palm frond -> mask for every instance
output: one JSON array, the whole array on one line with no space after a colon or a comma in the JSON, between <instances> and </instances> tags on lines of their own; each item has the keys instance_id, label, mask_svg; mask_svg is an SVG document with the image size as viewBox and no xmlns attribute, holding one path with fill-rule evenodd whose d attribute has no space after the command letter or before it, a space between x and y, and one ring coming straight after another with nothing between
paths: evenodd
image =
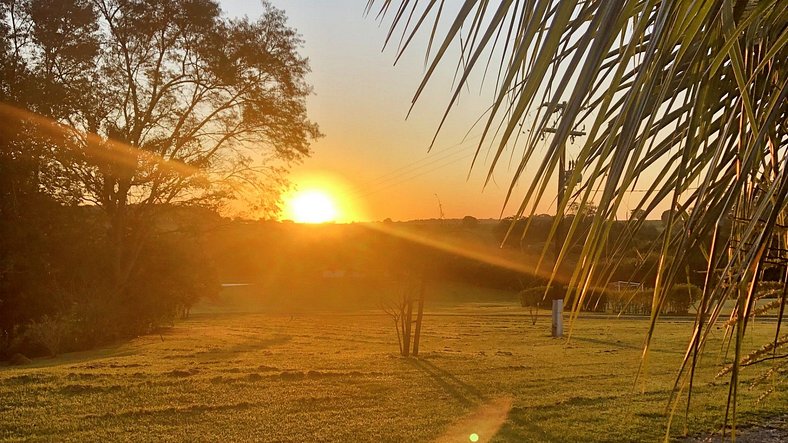
<instances>
[{"instance_id":1,"label":"palm frond","mask_svg":"<svg viewBox=\"0 0 788 443\"><path fill-rule=\"evenodd\" d=\"M591 228L584 231L578 266L567 279L575 317L589 289L604 283L617 256L628 251L625 243L609 249L611 229L635 187L644 182L647 188L634 205L650 214L667 205L671 211L661 240L659 265L645 355L668 292L685 271L680 258L688 250L702 248L708 261L707 274L695 324L676 383L677 390L686 384L691 388L698 357L727 300L737 300L729 330L734 350L730 402L734 408L740 364L749 364L741 349L750 316L761 312L754 305L764 271L772 267L787 267L788 234L784 228L788 187L788 6L780 0L743 1L711 0L666 2L655 0L520 0L496 2L465 0L451 16L441 1L441 13L428 20L436 2L419 5L415 1L399 0L397 11L414 10L415 22L402 13L392 15L390 34L401 31L411 48L419 31L427 31L429 43L440 42L435 54L428 53L429 67L414 97L414 104L435 77L436 68L458 50L459 75L438 128L438 132L474 72L498 65L498 73L477 154L489 143L494 147L486 178L504 166L505 153L518 154L504 206L519 197L514 219L529 216L550 201L549 185L557 174L565 151L577 160L567 173L566 190L557 211L563 213L571 201L579 201L580 213L595 206ZM566 234L566 242L552 262L554 280L580 228L581 216L563 230L558 216L547 240ZM589 127L586 139L573 147L572 134L580 127ZM779 303L769 307L780 310L775 336L776 344L785 304L784 291ZM385 12L392 0L369 0ZM643 220L629 219L632 231L640 229ZM561 111L556 127L548 132L557 109ZM722 236L717 227L730 224L730 232ZM525 184L523 194L516 196L517 184ZM687 213L686 219L678 221L673 214ZM438 25L444 19L451 21L448 27ZM523 128L531 128L523 138Z\"/></svg>"}]
</instances>

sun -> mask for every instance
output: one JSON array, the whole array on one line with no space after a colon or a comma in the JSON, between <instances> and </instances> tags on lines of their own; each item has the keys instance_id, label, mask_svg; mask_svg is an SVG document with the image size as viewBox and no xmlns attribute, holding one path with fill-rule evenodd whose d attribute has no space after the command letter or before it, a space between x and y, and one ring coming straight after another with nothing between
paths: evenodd
<instances>
[{"instance_id":1,"label":"sun","mask_svg":"<svg viewBox=\"0 0 788 443\"><path fill-rule=\"evenodd\" d=\"M287 201L287 208L291 218L296 222L301 223L323 223L335 221L338 215L337 209L333 200L326 192L319 190L305 190L296 193Z\"/></svg>"}]
</instances>

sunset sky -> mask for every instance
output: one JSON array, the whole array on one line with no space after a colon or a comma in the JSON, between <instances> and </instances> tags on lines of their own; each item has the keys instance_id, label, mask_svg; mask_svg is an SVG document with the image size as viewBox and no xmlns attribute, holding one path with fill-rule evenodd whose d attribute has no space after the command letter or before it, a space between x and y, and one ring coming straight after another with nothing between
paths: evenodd
<instances>
[{"instance_id":1,"label":"sunset sky","mask_svg":"<svg viewBox=\"0 0 788 443\"><path fill-rule=\"evenodd\" d=\"M310 59L312 73L307 77L315 91L308 103L309 117L318 123L325 136L313 145L314 155L293 169L290 179L300 189L321 188L336 197L339 215L336 221L403 220L440 217L439 200L446 218L459 218L470 215L480 218L496 218L500 215L510 173L505 162L498 167L494 182L483 189L483 181L488 164L483 155L467 180L473 153L477 145L480 129L471 127L491 101L492 81L483 86L477 78L452 112L431 153L427 150L450 96L454 66L447 64L417 103L409 118L405 119L414 93L423 75L426 38L416 42L395 67L396 43L382 52L389 22L381 24L372 16L364 17L365 0L307 1L272 0L273 5L286 11L290 25L298 30L305 42L301 53ZM261 9L255 0L221 0L222 7L228 15L256 17ZM504 210L504 216L512 214L519 200ZM541 212L552 212L547 202Z\"/></svg>"}]
</instances>

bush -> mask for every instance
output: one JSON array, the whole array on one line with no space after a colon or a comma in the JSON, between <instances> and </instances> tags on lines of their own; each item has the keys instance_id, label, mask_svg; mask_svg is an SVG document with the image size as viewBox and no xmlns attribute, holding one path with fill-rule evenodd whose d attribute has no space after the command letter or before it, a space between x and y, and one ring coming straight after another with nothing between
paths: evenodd
<instances>
[{"instance_id":1,"label":"bush","mask_svg":"<svg viewBox=\"0 0 788 443\"><path fill-rule=\"evenodd\" d=\"M783 286L782 282L774 281L761 281L758 286L758 298L775 299L779 298L782 294Z\"/></svg>"},{"instance_id":2,"label":"bush","mask_svg":"<svg viewBox=\"0 0 788 443\"><path fill-rule=\"evenodd\" d=\"M566 288L553 287L550 291L546 286L540 286L521 290L518 296L523 307L551 307L552 300L557 299L564 298L567 292ZM605 291L594 288L587 291L586 296L580 309L581 311L592 312L605 312L608 303ZM572 303L564 303L564 310L572 310Z\"/></svg>"},{"instance_id":3,"label":"bush","mask_svg":"<svg viewBox=\"0 0 788 443\"><path fill-rule=\"evenodd\" d=\"M0 360L7 360L17 352L33 358L86 349L142 334L187 315L192 305L200 298L217 296L220 288L217 273L201 246L199 233L183 231L156 231L142 246L130 278L123 290L118 290L111 278L111 246L106 238L103 215L89 210L56 207L51 216L40 218L52 221L51 229L31 229L26 237L10 229L24 223L0 224L0 233L9 233L19 244L11 244L0 235Z\"/></svg>"},{"instance_id":4,"label":"bush","mask_svg":"<svg viewBox=\"0 0 788 443\"><path fill-rule=\"evenodd\" d=\"M609 302L609 308L613 313L620 314L647 315L651 312L651 307L654 293L650 290L639 289L639 290L607 291L607 298Z\"/></svg>"},{"instance_id":5,"label":"bush","mask_svg":"<svg viewBox=\"0 0 788 443\"><path fill-rule=\"evenodd\" d=\"M26 356L20 353L16 353L11 356L9 360L9 364L12 366L19 366L26 365L32 363L32 360Z\"/></svg>"},{"instance_id":6,"label":"bush","mask_svg":"<svg viewBox=\"0 0 788 443\"><path fill-rule=\"evenodd\" d=\"M149 332L153 328L179 317L186 318L191 308L200 298L217 298L220 288L219 279L212 264L199 243L185 237L171 236L159 238L146 245L130 284L126 312L134 314L128 319L131 332L136 334Z\"/></svg>"},{"instance_id":7,"label":"bush","mask_svg":"<svg viewBox=\"0 0 788 443\"><path fill-rule=\"evenodd\" d=\"M518 295L522 307L542 307L547 306L550 302L549 297L545 297L547 287L543 286L536 287L525 289L519 292Z\"/></svg>"},{"instance_id":8,"label":"bush","mask_svg":"<svg viewBox=\"0 0 788 443\"><path fill-rule=\"evenodd\" d=\"M609 302L607 292L604 288L591 288L586 291L585 297L579 310L586 312L606 312L608 307Z\"/></svg>"},{"instance_id":9,"label":"bush","mask_svg":"<svg viewBox=\"0 0 788 443\"><path fill-rule=\"evenodd\" d=\"M40 318L32 321L20 327L4 352L6 355L21 354L30 357L54 356L60 353L75 350L73 343L77 336L73 319L62 315L45 315Z\"/></svg>"},{"instance_id":10,"label":"bush","mask_svg":"<svg viewBox=\"0 0 788 443\"><path fill-rule=\"evenodd\" d=\"M653 289L644 289L617 291L600 288L592 288L587 291L580 310L587 312L609 312L636 315L650 315L653 301ZM702 292L697 286L689 284L678 284L669 289L662 307L661 314L686 315L694 302L701 296ZM522 307L549 307L552 299L564 296L567 290L551 290L545 297L547 286L539 286L520 291L518 295ZM565 303L565 309L572 309L572 303Z\"/></svg>"},{"instance_id":11,"label":"bush","mask_svg":"<svg viewBox=\"0 0 788 443\"><path fill-rule=\"evenodd\" d=\"M689 313L689 309L692 304L699 299L703 292L697 286L690 284L679 284L677 285L673 285L667 292L664 304L663 303L662 313L669 314L676 314L685 315Z\"/></svg>"},{"instance_id":12,"label":"bush","mask_svg":"<svg viewBox=\"0 0 788 443\"><path fill-rule=\"evenodd\" d=\"M607 291L607 298L609 301L609 307L613 312L618 313L638 315L650 315L653 302L653 289L641 289L639 290L613 291ZM685 315L689 313L689 309L695 301L697 301L703 292L697 286L690 284L676 284L667 291L665 300L661 310L661 314L680 315Z\"/></svg>"},{"instance_id":13,"label":"bush","mask_svg":"<svg viewBox=\"0 0 788 443\"><path fill-rule=\"evenodd\" d=\"M48 355L57 355L61 350L61 342L69 338L69 322L63 318L57 318L45 315L41 319L34 321L27 326L25 336L33 343L39 345L46 350ZM39 356L28 352L24 354L31 356Z\"/></svg>"}]
</instances>

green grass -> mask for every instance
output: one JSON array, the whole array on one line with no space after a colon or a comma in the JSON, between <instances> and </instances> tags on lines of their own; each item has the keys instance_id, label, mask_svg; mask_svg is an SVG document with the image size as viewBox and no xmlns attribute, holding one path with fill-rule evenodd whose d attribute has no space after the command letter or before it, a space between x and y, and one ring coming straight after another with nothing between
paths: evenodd
<instances>
[{"instance_id":1,"label":"green grass","mask_svg":"<svg viewBox=\"0 0 788 443\"><path fill-rule=\"evenodd\" d=\"M525 310L510 304L465 305L433 309L425 320L421 359L405 359L396 355L396 338L389 318L373 311L350 314L198 314L159 335L146 336L109 348L39 360L25 368L0 367L0 440L117 441L222 441L245 440L278 441L420 441L479 432L482 441L655 441L665 434L667 399L691 324L682 321L659 325L644 382L634 385L646 321L581 318L570 343L549 338L549 319L542 316L534 327ZM720 332L710 342L695 394L688 428L691 435L711 431L721 426L727 388L724 379L710 384L720 364ZM787 410L788 396L784 388L756 406L761 389L749 390L744 383L740 401L740 423L750 423ZM511 404L501 428L485 426L485 410ZM752 348L767 340L773 325L755 323L752 332ZM674 434L680 434L685 424L682 413L674 420ZM749 369L743 374L749 379L761 371Z\"/></svg>"}]
</instances>

